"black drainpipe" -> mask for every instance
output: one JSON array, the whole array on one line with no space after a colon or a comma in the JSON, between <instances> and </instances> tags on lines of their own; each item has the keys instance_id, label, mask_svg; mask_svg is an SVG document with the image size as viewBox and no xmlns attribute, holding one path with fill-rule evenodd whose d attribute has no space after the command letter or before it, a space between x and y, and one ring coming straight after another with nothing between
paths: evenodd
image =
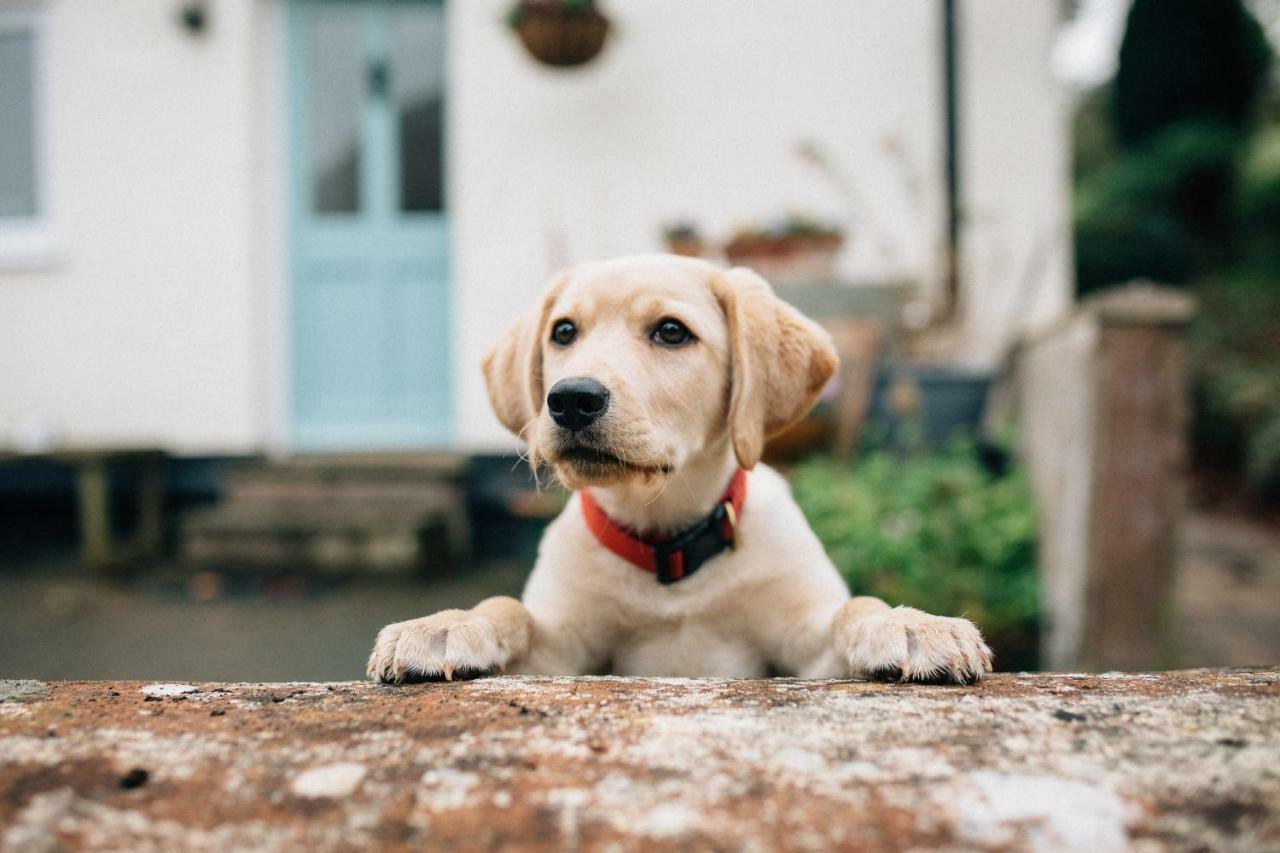
<instances>
[{"instance_id":1,"label":"black drainpipe","mask_svg":"<svg viewBox=\"0 0 1280 853\"><path fill-rule=\"evenodd\" d=\"M944 109L946 203L946 243L944 293L939 319L951 319L955 314L959 304L960 282L960 184L958 142L957 24L956 19L957 0L942 0L943 77Z\"/></svg>"}]
</instances>

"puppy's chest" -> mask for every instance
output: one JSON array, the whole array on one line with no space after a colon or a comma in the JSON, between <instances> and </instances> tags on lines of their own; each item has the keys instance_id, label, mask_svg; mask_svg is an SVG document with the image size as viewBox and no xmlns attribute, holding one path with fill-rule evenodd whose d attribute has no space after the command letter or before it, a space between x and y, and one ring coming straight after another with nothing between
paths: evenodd
<instances>
[{"instance_id":1,"label":"puppy's chest","mask_svg":"<svg viewBox=\"0 0 1280 853\"><path fill-rule=\"evenodd\" d=\"M742 634L721 621L695 617L667 620L623 633L612 653L612 673L616 675L695 677L760 677L767 674L767 662Z\"/></svg>"}]
</instances>

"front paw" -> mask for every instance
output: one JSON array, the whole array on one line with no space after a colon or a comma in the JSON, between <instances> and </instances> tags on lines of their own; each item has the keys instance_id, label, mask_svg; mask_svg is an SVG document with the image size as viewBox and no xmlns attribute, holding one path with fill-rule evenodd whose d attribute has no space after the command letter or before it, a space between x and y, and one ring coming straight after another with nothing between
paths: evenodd
<instances>
[{"instance_id":1,"label":"front paw","mask_svg":"<svg viewBox=\"0 0 1280 853\"><path fill-rule=\"evenodd\" d=\"M907 606L865 615L852 625L844 652L850 674L856 677L929 683L973 684L991 670L992 654L975 625L967 619L938 617Z\"/></svg>"},{"instance_id":2,"label":"front paw","mask_svg":"<svg viewBox=\"0 0 1280 853\"><path fill-rule=\"evenodd\" d=\"M456 674L462 677L474 677L490 674L503 668L506 660L498 641L494 624L487 618L471 611L445 610L427 617L390 624L378 633L367 667L368 677L386 683L401 683L407 680L453 679Z\"/></svg>"}]
</instances>

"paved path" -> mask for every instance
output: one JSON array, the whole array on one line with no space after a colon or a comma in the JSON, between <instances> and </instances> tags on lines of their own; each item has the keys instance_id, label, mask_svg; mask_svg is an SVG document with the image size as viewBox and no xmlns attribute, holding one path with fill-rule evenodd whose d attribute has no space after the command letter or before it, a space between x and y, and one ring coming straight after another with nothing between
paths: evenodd
<instances>
[{"instance_id":1,"label":"paved path","mask_svg":"<svg viewBox=\"0 0 1280 853\"><path fill-rule=\"evenodd\" d=\"M0 677L29 677L50 679L133 678L260 681L353 679L361 677L376 631L389 622L421 616L449 607L467 607L492 594L519 594L527 568L517 563L492 564L481 571L460 572L429 582L398 578L360 578L328 587L297 578L221 580L227 589L211 601L199 601L198 578L185 578L181 566L128 583L113 583L89 577L72 562L36 564L22 572L0 573Z\"/></svg>"},{"instance_id":2,"label":"paved path","mask_svg":"<svg viewBox=\"0 0 1280 853\"><path fill-rule=\"evenodd\" d=\"M1187 515L1183 532L1183 553L1176 582L1175 656L1180 666L1264 665L1280 662L1280 528L1236 516L1205 512L1192 512Z\"/></svg>"}]
</instances>

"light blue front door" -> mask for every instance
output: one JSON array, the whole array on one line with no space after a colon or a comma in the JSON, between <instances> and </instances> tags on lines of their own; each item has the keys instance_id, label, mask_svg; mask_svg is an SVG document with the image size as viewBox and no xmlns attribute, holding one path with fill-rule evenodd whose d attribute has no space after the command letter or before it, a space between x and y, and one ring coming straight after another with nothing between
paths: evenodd
<instances>
[{"instance_id":1,"label":"light blue front door","mask_svg":"<svg viewBox=\"0 0 1280 853\"><path fill-rule=\"evenodd\" d=\"M288 11L291 249L292 413L293 446L304 451L439 446L449 440L449 306L446 219L443 201L444 27L442 5L424 0L291 0Z\"/></svg>"}]
</instances>

